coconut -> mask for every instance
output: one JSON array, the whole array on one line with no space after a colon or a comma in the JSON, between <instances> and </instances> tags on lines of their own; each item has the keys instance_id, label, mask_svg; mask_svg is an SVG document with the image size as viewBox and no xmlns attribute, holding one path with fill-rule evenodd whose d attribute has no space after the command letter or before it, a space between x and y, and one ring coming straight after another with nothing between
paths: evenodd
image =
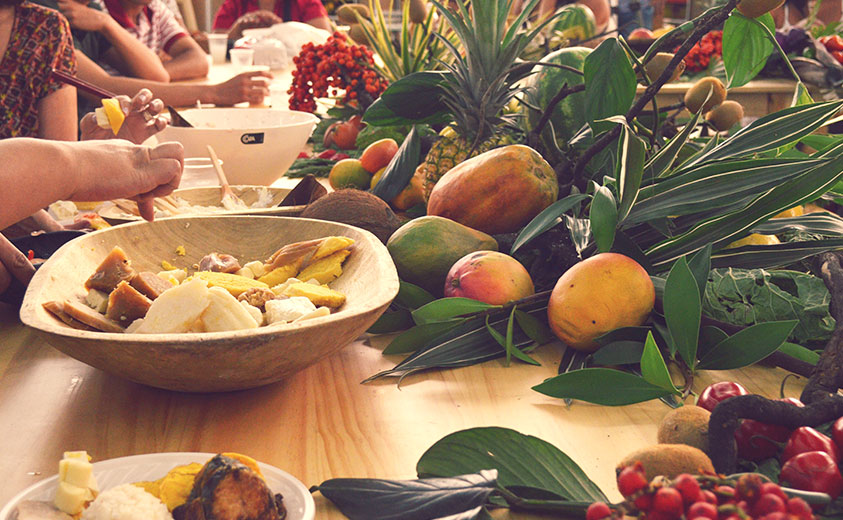
<instances>
[{"instance_id":1,"label":"coconut","mask_svg":"<svg viewBox=\"0 0 843 520\"><path fill-rule=\"evenodd\" d=\"M394 231L400 226L401 222L392 210L383 200L368 192L355 189L344 189L327 194L308 205L300 215L304 218L310 218L342 223L362 228L371 232L375 235L385 244Z\"/></svg>"}]
</instances>

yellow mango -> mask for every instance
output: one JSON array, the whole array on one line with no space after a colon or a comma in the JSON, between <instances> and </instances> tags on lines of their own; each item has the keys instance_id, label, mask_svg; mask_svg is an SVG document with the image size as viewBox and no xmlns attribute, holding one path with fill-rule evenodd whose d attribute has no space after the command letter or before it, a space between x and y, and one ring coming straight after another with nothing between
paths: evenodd
<instances>
[{"instance_id":1,"label":"yellow mango","mask_svg":"<svg viewBox=\"0 0 843 520\"><path fill-rule=\"evenodd\" d=\"M252 288L269 288L269 285L258 280L254 280L250 278L233 274L227 273L204 271L199 271L194 274L195 277L206 281L209 287L217 286L227 290L235 297Z\"/></svg>"},{"instance_id":2,"label":"yellow mango","mask_svg":"<svg viewBox=\"0 0 843 520\"><path fill-rule=\"evenodd\" d=\"M350 251L346 249L342 249L326 257L320 259L310 264L297 275L300 280L307 281L315 279L321 284L327 284L334 280L342 274L342 270L341 266L344 261L349 255Z\"/></svg>"},{"instance_id":3,"label":"yellow mango","mask_svg":"<svg viewBox=\"0 0 843 520\"><path fill-rule=\"evenodd\" d=\"M186 465L177 466L168 472L166 476L159 480L159 493L158 497L167 507L171 511L180 505L185 503L193 487L195 478L204 465L197 463L191 463Z\"/></svg>"},{"instance_id":4,"label":"yellow mango","mask_svg":"<svg viewBox=\"0 0 843 520\"><path fill-rule=\"evenodd\" d=\"M276 268L257 279L258 281L266 284L267 286L272 287L283 283L288 279L295 276L301 264L301 259L293 263L281 266Z\"/></svg>"}]
</instances>

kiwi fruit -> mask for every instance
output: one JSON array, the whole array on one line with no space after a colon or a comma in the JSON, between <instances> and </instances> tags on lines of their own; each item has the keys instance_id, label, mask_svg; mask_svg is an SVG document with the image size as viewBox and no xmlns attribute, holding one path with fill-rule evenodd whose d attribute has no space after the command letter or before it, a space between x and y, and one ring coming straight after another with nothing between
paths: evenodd
<instances>
[{"instance_id":1,"label":"kiwi fruit","mask_svg":"<svg viewBox=\"0 0 843 520\"><path fill-rule=\"evenodd\" d=\"M412 23L423 23L427 16L428 10L426 0L406 0L410 2L409 9L409 18Z\"/></svg>"},{"instance_id":2,"label":"kiwi fruit","mask_svg":"<svg viewBox=\"0 0 843 520\"><path fill-rule=\"evenodd\" d=\"M337 222L362 228L371 232L385 244L394 231L400 227L401 222L386 202L371 193L355 189L342 189L328 194L309 204L300 215L302 217Z\"/></svg>"},{"instance_id":3,"label":"kiwi fruit","mask_svg":"<svg viewBox=\"0 0 843 520\"><path fill-rule=\"evenodd\" d=\"M784 4L784 0L741 0L737 6L738 11L745 16L751 18L756 18Z\"/></svg>"},{"instance_id":4,"label":"kiwi fruit","mask_svg":"<svg viewBox=\"0 0 843 520\"><path fill-rule=\"evenodd\" d=\"M686 93L684 97L684 102L688 110L692 113L697 113L701 111L706 112L723 103L726 97L726 90L724 85L718 78L712 77L705 77L696 82ZM711 92L711 96L709 98L709 92ZM708 96L708 101L705 100Z\"/></svg>"},{"instance_id":5,"label":"kiwi fruit","mask_svg":"<svg viewBox=\"0 0 843 520\"><path fill-rule=\"evenodd\" d=\"M714 474L715 470L709 457L700 449L684 444L657 444L634 451L625 457L615 468L618 473L624 468L638 462L642 463L646 477L648 481L658 476L663 476L672 479L682 473L699 474L707 473Z\"/></svg>"},{"instance_id":6,"label":"kiwi fruit","mask_svg":"<svg viewBox=\"0 0 843 520\"><path fill-rule=\"evenodd\" d=\"M358 22L355 12L365 19L371 19L371 14L368 6L361 4L343 4L336 11L338 21L344 24L351 25L357 24Z\"/></svg>"},{"instance_id":7,"label":"kiwi fruit","mask_svg":"<svg viewBox=\"0 0 843 520\"><path fill-rule=\"evenodd\" d=\"M744 110L741 104L735 101L727 100L706 114L706 120L718 131L722 132L730 129L744 117Z\"/></svg>"},{"instance_id":8,"label":"kiwi fruit","mask_svg":"<svg viewBox=\"0 0 843 520\"><path fill-rule=\"evenodd\" d=\"M349 36L355 43L368 46L369 45L369 41L361 25L356 23L355 23L350 26L348 33Z\"/></svg>"},{"instance_id":9,"label":"kiwi fruit","mask_svg":"<svg viewBox=\"0 0 843 520\"><path fill-rule=\"evenodd\" d=\"M708 427L710 412L702 407L690 405L679 407L668 412L662 420L658 429L657 439L660 444L683 444L695 447L705 452L708 450Z\"/></svg>"},{"instance_id":10,"label":"kiwi fruit","mask_svg":"<svg viewBox=\"0 0 843 520\"><path fill-rule=\"evenodd\" d=\"M658 52L644 67L648 78L652 82L659 78L666 68L669 63L673 58L675 54L663 52ZM685 69L685 63L683 59L678 65L671 76L667 81L669 82L676 81Z\"/></svg>"}]
</instances>

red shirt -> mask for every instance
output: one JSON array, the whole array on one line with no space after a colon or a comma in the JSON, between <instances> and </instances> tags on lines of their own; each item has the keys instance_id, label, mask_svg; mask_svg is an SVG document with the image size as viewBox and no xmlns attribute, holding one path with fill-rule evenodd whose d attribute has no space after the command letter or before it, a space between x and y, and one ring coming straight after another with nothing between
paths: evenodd
<instances>
[{"instance_id":1,"label":"red shirt","mask_svg":"<svg viewBox=\"0 0 843 520\"><path fill-rule=\"evenodd\" d=\"M321 17L327 17L327 12L320 0L276 0L273 11L278 17L284 18L284 2L291 2L289 7L291 19L286 21L295 21L304 22ZM258 0L225 0L216 14L213 23L213 29L229 29L239 17L247 13L259 10Z\"/></svg>"}]
</instances>

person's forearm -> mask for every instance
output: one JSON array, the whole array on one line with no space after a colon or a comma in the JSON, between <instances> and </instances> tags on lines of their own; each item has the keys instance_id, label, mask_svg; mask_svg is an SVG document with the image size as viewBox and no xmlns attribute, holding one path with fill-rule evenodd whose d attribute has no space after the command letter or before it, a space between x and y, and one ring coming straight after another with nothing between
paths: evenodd
<instances>
[{"instance_id":1,"label":"person's forearm","mask_svg":"<svg viewBox=\"0 0 843 520\"><path fill-rule=\"evenodd\" d=\"M35 213L57 200L70 199L77 188L75 182L77 165L71 164L71 156L68 143L31 138L13 138L0 141L0 152L4 165L0 172L0 230ZM103 164L103 174L107 167Z\"/></svg>"},{"instance_id":2,"label":"person's forearm","mask_svg":"<svg viewBox=\"0 0 843 520\"><path fill-rule=\"evenodd\" d=\"M331 27L329 19L326 17L319 17L308 20L307 23L313 26L327 31L331 31Z\"/></svg>"},{"instance_id":3,"label":"person's forearm","mask_svg":"<svg viewBox=\"0 0 843 520\"><path fill-rule=\"evenodd\" d=\"M164 66L170 77L171 81L175 81L198 78L207 76L209 69L208 60L205 53L197 45L196 48L191 48L180 53L164 63Z\"/></svg>"},{"instance_id":4,"label":"person's forearm","mask_svg":"<svg viewBox=\"0 0 843 520\"><path fill-rule=\"evenodd\" d=\"M120 26L115 20L111 19L102 30L102 34L108 39L118 56L119 60L123 66L118 68L134 77L155 81L169 82L171 78L161 61L156 54L139 40Z\"/></svg>"}]
</instances>

